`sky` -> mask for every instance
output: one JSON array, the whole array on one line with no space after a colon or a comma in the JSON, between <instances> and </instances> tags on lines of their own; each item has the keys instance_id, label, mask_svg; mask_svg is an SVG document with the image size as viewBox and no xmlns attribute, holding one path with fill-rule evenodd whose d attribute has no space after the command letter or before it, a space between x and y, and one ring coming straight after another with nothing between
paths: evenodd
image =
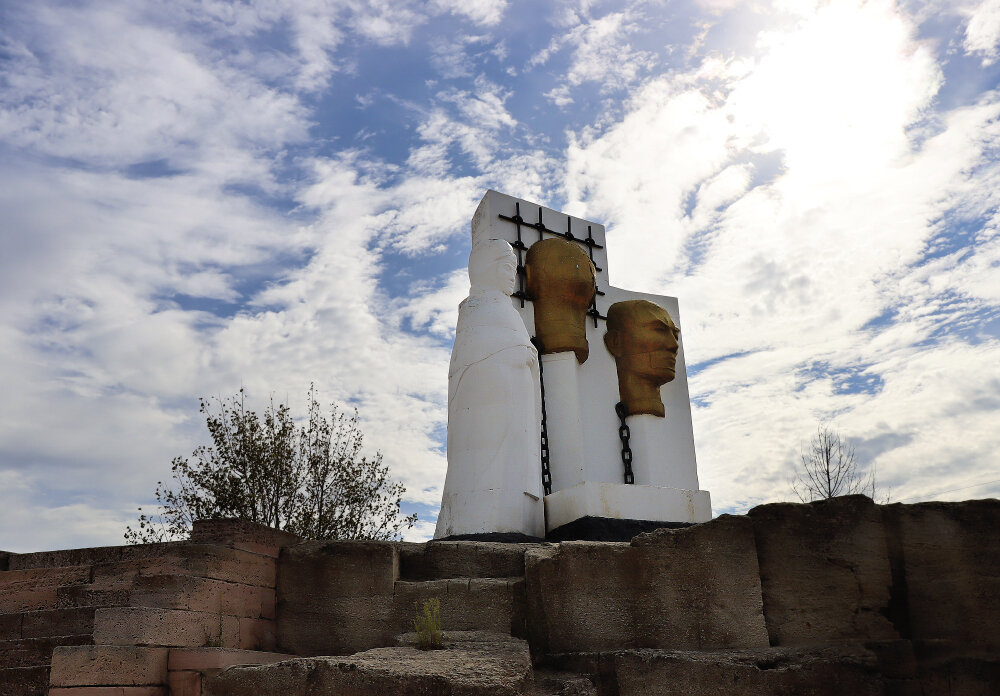
<instances>
[{"instance_id":1,"label":"sky","mask_svg":"<svg viewBox=\"0 0 1000 696\"><path fill-rule=\"evenodd\" d=\"M447 370L458 304L468 292L469 222L480 198L489 187L607 225L611 281L619 287L680 298L701 488L711 491L714 513L742 513L757 504L795 498L790 485L802 450L822 423L850 439L896 502L1000 497L1000 0L904 2L753 0L522 1L518 0L244 0L101 1L0 0L0 429L0 550L25 551L122 543L122 532L170 473L170 460L208 441L198 397L233 395L243 385L259 409L273 396L303 415L310 382L323 400L358 408L369 451L379 450L407 491L403 510L420 516L408 539L431 536L445 474Z\"/></svg>"}]
</instances>

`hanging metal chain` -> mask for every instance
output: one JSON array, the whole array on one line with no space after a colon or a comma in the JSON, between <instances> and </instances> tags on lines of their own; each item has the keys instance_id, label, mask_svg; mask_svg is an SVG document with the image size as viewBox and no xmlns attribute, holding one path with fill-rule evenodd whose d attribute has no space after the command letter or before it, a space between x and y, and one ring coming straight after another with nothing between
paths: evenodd
<instances>
[{"instance_id":1,"label":"hanging metal chain","mask_svg":"<svg viewBox=\"0 0 1000 696\"><path fill-rule=\"evenodd\" d=\"M536 337L532 337L531 341L538 351L538 361L541 403L541 430L540 443L541 477L544 494L548 495L552 493L552 484L550 468L550 457L547 430L547 423L543 369L541 357L542 348L540 340Z\"/></svg>"},{"instance_id":2,"label":"hanging metal chain","mask_svg":"<svg viewBox=\"0 0 1000 696\"><path fill-rule=\"evenodd\" d=\"M627 408L623 402L618 402L614 408L620 420L619 435L622 445L621 455L624 468L624 480L625 484L634 484L634 475L632 469L633 454L630 448L630 429L626 422L627 412Z\"/></svg>"}]
</instances>

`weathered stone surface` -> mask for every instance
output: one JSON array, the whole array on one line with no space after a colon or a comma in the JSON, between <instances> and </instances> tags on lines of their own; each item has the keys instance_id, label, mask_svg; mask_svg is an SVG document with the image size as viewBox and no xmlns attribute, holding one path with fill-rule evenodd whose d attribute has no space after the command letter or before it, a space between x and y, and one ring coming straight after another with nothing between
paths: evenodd
<instances>
[{"instance_id":1,"label":"weathered stone surface","mask_svg":"<svg viewBox=\"0 0 1000 696\"><path fill-rule=\"evenodd\" d=\"M399 544L400 579L419 581L464 577L485 578L497 578L524 575L524 552L530 548L537 548L539 544L518 544L458 541L435 541L424 544L404 543Z\"/></svg>"},{"instance_id":2,"label":"weathered stone surface","mask_svg":"<svg viewBox=\"0 0 1000 696\"><path fill-rule=\"evenodd\" d=\"M241 647L239 618L213 613L140 607L99 608L95 612L93 636L95 644L118 645L196 647L200 646Z\"/></svg>"},{"instance_id":3,"label":"weathered stone surface","mask_svg":"<svg viewBox=\"0 0 1000 696\"><path fill-rule=\"evenodd\" d=\"M800 650L775 648L756 651L701 652L644 650L619 652L614 655L614 672L618 693L622 696L799 696L806 694L813 696L880 696L886 693L884 681L878 670L875 656L863 649L836 647L807 652Z\"/></svg>"},{"instance_id":4,"label":"weathered stone surface","mask_svg":"<svg viewBox=\"0 0 1000 696\"><path fill-rule=\"evenodd\" d=\"M0 573L0 613L6 613L55 608L58 588L61 586L86 584L90 581L90 567L67 567L47 568L7 571Z\"/></svg>"},{"instance_id":5,"label":"weathered stone surface","mask_svg":"<svg viewBox=\"0 0 1000 696\"><path fill-rule=\"evenodd\" d=\"M130 601L132 605L206 612L214 612L241 617L274 619L275 615L275 590L271 588L184 575L143 575L135 578L130 591Z\"/></svg>"},{"instance_id":6,"label":"weathered stone surface","mask_svg":"<svg viewBox=\"0 0 1000 696\"><path fill-rule=\"evenodd\" d=\"M1000 500L991 499L956 503L922 503L910 505L895 504L882 507L890 545L899 603L906 607L902 617L903 629L914 639L949 639L961 644L1000 650L1000 555Z\"/></svg>"},{"instance_id":7,"label":"weathered stone surface","mask_svg":"<svg viewBox=\"0 0 1000 696\"><path fill-rule=\"evenodd\" d=\"M118 585L144 575L184 575L209 578L230 582L273 588L276 583L276 559L270 557L233 548L195 544L184 544L164 549L161 554L105 563L95 564L93 568L93 583L107 586Z\"/></svg>"},{"instance_id":8,"label":"weathered stone surface","mask_svg":"<svg viewBox=\"0 0 1000 696\"><path fill-rule=\"evenodd\" d=\"M807 504L777 503L752 508L748 514L753 521L764 603L764 612L771 644L779 646L801 646L831 644L840 642L891 639L900 637L887 617L890 595L891 575L885 534L880 510L865 496L846 496Z\"/></svg>"},{"instance_id":9,"label":"weathered stone surface","mask_svg":"<svg viewBox=\"0 0 1000 696\"><path fill-rule=\"evenodd\" d=\"M57 647L53 653L50 680L50 684L55 687L86 686L122 686L163 685L166 681L168 648L146 648L112 645L92 645L88 646L69 646Z\"/></svg>"},{"instance_id":10,"label":"weathered stone surface","mask_svg":"<svg viewBox=\"0 0 1000 696\"><path fill-rule=\"evenodd\" d=\"M56 646L65 645L84 645L92 643L92 636L82 635L10 640L0 640L0 668L17 667L46 666L50 664L53 650Z\"/></svg>"},{"instance_id":11,"label":"weathered stone surface","mask_svg":"<svg viewBox=\"0 0 1000 696\"><path fill-rule=\"evenodd\" d=\"M27 638L40 638L45 637L90 634L93 630L95 609L87 607L45 610L27 612L21 613L20 632L20 637Z\"/></svg>"},{"instance_id":12,"label":"weathered stone surface","mask_svg":"<svg viewBox=\"0 0 1000 696\"><path fill-rule=\"evenodd\" d=\"M17 570L33 568L60 567L88 565L100 563L112 563L159 556L173 549L187 545L188 542L168 542L164 543L73 549L19 554L12 554L9 560L9 570Z\"/></svg>"},{"instance_id":13,"label":"weathered stone surface","mask_svg":"<svg viewBox=\"0 0 1000 696\"><path fill-rule=\"evenodd\" d=\"M157 686L94 686L92 687L61 687L53 688L48 692L49 696L168 696L167 687Z\"/></svg>"},{"instance_id":14,"label":"weathered stone surface","mask_svg":"<svg viewBox=\"0 0 1000 696\"><path fill-rule=\"evenodd\" d=\"M0 696L44 696L48 693L49 673L48 666L5 668L0 670Z\"/></svg>"},{"instance_id":15,"label":"weathered stone surface","mask_svg":"<svg viewBox=\"0 0 1000 696\"><path fill-rule=\"evenodd\" d=\"M301 541L300 537L291 533L239 519L214 519L212 520L194 520L191 533L191 542L199 544L214 544L233 547L266 555L277 556L277 549L294 545Z\"/></svg>"},{"instance_id":16,"label":"weathered stone surface","mask_svg":"<svg viewBox=\"0 0 1000 696\"><path fill-rule=\"evenodd\" d=\"M203 671L218 670L235 665L250 665L269 664L295 657L287 654L260 651L219 648L170 648L167 668L172 671L185 670Z\"/></svg>"},{"instance_id":17,"label":"weathered stone surface","mask_svg":"<svg viewBox=\"0 0 1000 696\"><path fill-rule=\"evenodd\" d=\"M531 666L527 643L498 633L445 633L445 648L438 650L422 651L412 647L377 648L348 657L299 658L265 666L229 668L206 682L208 696L291 696L329 693L347 696L409 696L417 694L429 696L513 696L524 693L531 676Z\"/></svg>"},{"instance_id":18,"label":"weathered stone surface","mask_svg":"<svg viewBox=\"0 0 1000 696\"><path fill-rule=\"evenodd\" d=\"M440 601L442 625L456 631L482 630L516 634L523 638L524 628L524 578L510 578L456 578L419 582L398 581L395 586L394 605L396 616L395 626L397 633L412 630L412 622L420 606L428 599L435 598Z\"/></svg>"},{"instance_id":19,"label":"weathered stone surface","mask_svg":"<svg viewBox=\"0 0 1000 696\"><path fill-rule=\"evenodd\" d=\"M397 546L388 542L318 542L304 543L284 549L280 561L277 592L278 600L277 645L279 651L302 655L340 655L389 644L397 631L393 598L394 583L400 573Z\"/></svg>"},{"instance_id":20,"label":"weathered stone surface","mask_svg":"<svg viewBox=\"0 0 1000 696\"><path fill-rule=\"evenodd\" d=\"M663 529L638 537L630 544L587 542L565 542L557 548L539 548L526 552L526 571L529 632L535 654L611 650L642 647L679 648L761 647L768 645L761 605L761 593L751 524L747 518L723 516L711 522L682 529Z\"/></svg>"}]
</instances>

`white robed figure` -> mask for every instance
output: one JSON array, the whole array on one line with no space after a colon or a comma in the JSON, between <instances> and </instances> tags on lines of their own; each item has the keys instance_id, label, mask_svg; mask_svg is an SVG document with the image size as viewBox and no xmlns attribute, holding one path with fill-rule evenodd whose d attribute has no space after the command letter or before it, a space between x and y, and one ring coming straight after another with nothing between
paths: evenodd
<instances>
[{"instance_id":1,"label":"white robed figure","mask_svg":"<svg viewBox=\"0 0 1000 696\"><path fill-rule=\"evenodd\" d=\"M537 354L523 321L510 300L516 282L516 258L510 245L504 240L488 239L474 245L469 259L470 295L460 305L449 376L447 453L448 469L435 537L496 532L517 533L544 538L545 530L541 483L540 448L541 403Z\"/></svg>"}]
</instances>

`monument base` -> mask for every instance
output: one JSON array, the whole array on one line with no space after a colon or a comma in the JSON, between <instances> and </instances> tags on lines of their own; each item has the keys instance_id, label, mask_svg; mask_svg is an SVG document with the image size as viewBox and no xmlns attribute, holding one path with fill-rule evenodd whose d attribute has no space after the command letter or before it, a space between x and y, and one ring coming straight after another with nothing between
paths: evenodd
<instances>
[{"instance_id":1,"label":"monument base","mask_svg":"<svg viewBox=\"0 0 1000 696\"><path fill-rule=\"evenodd\" d=\"M712 517L709 491L690 490L642 485L632 485L595 482L584 482L544 497L546 528L546 533L585 517L662 522L696 523L709 521Z\"/></svg>"}]
</instances>

